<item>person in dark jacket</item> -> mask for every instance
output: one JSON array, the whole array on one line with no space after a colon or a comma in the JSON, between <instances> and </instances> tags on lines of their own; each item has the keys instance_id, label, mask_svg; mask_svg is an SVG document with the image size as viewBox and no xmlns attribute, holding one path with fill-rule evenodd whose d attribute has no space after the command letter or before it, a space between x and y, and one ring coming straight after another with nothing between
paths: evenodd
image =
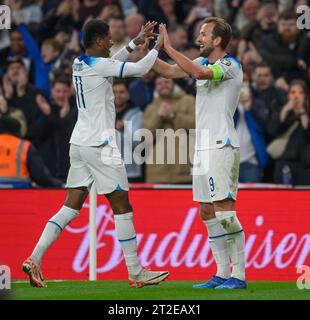
<instances>
[{"instance_id":1,"label":"person in dark jacket","mask_svg":"<svg viewBox=\"0 0 310 320\"><path fill-rule=\"evenodd\" d=\"M268 117L267 122L271 122L271 115L281 109L282 106L286 103L287 99L287 92L284 90L276 87L273 75L270 67L266 64L262 62L262 63L256 65L253 70L251 76L251 90L253 98L263 100L267 106L268 110ZM267 165L264 169L264 173L263 182L269 183L273 182L274 175L275 161L270 157ZM265 131L265 137L267 144L274 138Z\"/></svg>"},{"instance_id":2,"label":"person in dark jacket","mask_svg":"<svg viewBox=\"0 0 310 320\"><path fill-rule=\"evenodd\" d=\"M307 68L305 60L304 53L309 45L308 38L301 34L296 24L296 14L291 10L280 13L277 32L262 39L260 49L259 47L259 52L266 63L271 66L272 71L276 79L280 78L288 83L295 78L301 78L307 81L308 77L306 72Z\"/></svg>"},{"instance_id":3,"label":"person in dark jacket","mask_svg":"<svg viewBox=\"0 0 310 320\"><path fill-rule=\"evenodd\" d=\"M183 10L181 1L171 0L160 0L156 1L142 1L140 5L140 11L146 18L146 19L151 21L153 20L159 23L165 23L169 27L175 25L182 24L186 16L185 12Z\"/></svg>"},{"instance_id":4,"label":"person in dark jacket","mask_svg":"<svg viewBox=\"0 0 310 320\"><path fill-rule=\"evenodd\" d=\"M0 50L0 77L2 77L5 72L7 62L12 60L16 60L18 59L22 60L30 76L32 82L34 75L34 67L33 62L29 56L27 49L24 42L21 34L15 25L13 25L9 31L10 46Z\"/></svg>"},{"instance_id":5,"label":"person in dark jacket","mask_svg":"<svg viewBox=\"0 0 310 320\"><path fill-rule=\"evenodd\" d=\"M23 61L18 59L19 60L12 60L8 62L6 72L3 78L3 92L9 106L23 112L26 118L27 131L25 137L33 143L36 138L34 132L34 128L41 115L50 113L50 108L43 95L43 92L29 83L28 74Z\"/></svg>"},{"instance_id":6,"label":"person in dark jacket","mask_svg":"<svg viewBox=\"0 0 310 320\"><path fill-rule=\"evenodd\" d=\"M46 116L42 116L36 128L36 136L40 137L36 144L43 158L44 162L55 177L65 182L66 180L70 165L69 155L70 139L71 135L77 119L77 109L75 104L70 98L71 91L70 88L70 82L65 76L57 79L52 83L51 98L51 114Z\"/></svg>"},{"instance_id":7,"label":"person in dark jacket","mask_svg":"<svg viewBox=\"0 0 310 320\"><path fill-rule=\"evenodd\" d=\"M242 28L241 33L241 38L248 42L250 41L257 47L255 48L260 48L261 44L261 40L266 36L275 32L277 23L278 15L277 8L275 3L268 3L263 4L258 13L257 18L246 25Z\"/></svg>"},{"instance_id":8,"label":"person in dark jacket","mask_svg":"<svg viewBox=\"0 0 310 320\"><path fill-rule=\"evenodd\" d=\"M118 80L113 82L113 91L115 99L116 122L117 138L117 144L120 151L125 162L125 166L129 182L143 182L143 167L141 164L137 164L133 157L133 153L140 141L133 140L133 137L141 127L143 120L143 113L140 108L136 106L131 102L127 83L123 80ZM132 163L128 163L127 159L132 161Z\"/></svg>"},{"instance_id":9,"label":"person in dark jacket","mask_svg":"<svg viewBox=\"0 0 310 320\"><path fill-rule=\"evenodd\" d=\"M270 67L265 63L260 63L255 66L251 75L251 90L253 98L263 100L266 104L268 108L269 115L276 111L286 103L287 99L287 92L281 89L275 87L274 78Z\"/></svg>"},{"instance_id":10,"label":"person in dark jacket","mask_svg":"<svg viewBox=\"0 0 310 320\"><path fill-rule=\"evenodd\" d=\"M244 81L241 91L239 103L236 111L234 117L235 124L240 144L240 170L239 181L243 183L249 182L258 183L262 181L263 171L267 164L268 160L268 156L266 151L265 132L265 124L268 118L268 108L263 100L253 99L250 89L249 82Z\"/></svg>"},{"instance_id":11,"label":"person in dark jacket","mask_svg":"<svg viewBox=\"0 0 310 320\"><path fill-rule=\"evenodd\" d=\"M305 83L301 80L295 80L291 83L288 95L288 101L279 111L274 113L268 126L269 134L276 138L280 137L291 129L292 131L284 151L276 160L276 165L274 175L274 179L276 183L291 184L310 184L310 116L310 110L309 89Z\"/></svg>"}]
</instances>

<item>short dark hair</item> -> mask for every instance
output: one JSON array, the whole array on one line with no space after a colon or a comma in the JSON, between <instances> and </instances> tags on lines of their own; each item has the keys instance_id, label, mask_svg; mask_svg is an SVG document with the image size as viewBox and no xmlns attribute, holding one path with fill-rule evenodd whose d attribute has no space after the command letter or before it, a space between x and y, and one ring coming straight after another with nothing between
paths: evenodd
<instances>
[{"instance_id":1,"label":"short dark hair","mask_svg":"<svg viewBox=\"0 0 310 320\"><path fill-rule=\"evenodd\" d=\"M61 75L54 79L52 83L52 87L53 87L57 84L60 83L64 84L69 87L71 86L71 83L70 78L64 75Z\"/></svg>"},{"instance_id":2,"label":"short dark hair","mask_svg":"<svg viewBox=\"0 0 310 320\"><path fill-rule=\"evenodd\" d=\"M107 36L109 32L109 28L108 24L103 21L99 19L94 19L85 24L83 28L83 45L85 49L91 48L95 40L99 38L103 38Z\"/></svg>"},{"instance_id":3,"label":"short dark hair","mask_svg":"<svg viewBox=\"0 0 310 320\"><path fill-rule=\"evenodd\" d=\"M113 86L118 85L124 85L128 91L128 84L126 80L122 79L116 79L115 81L114 79Z\"/></svg>"},{"instance_id":4,"label":"short dark hair","mask_svg":"<svg viewBox=\"0 0 310 320\"><path fill-rule=\"evenodd\" d=\"M214 25L213 31L212 34L213 39L217 37L221 37L222 41L221 42L221 48L224 49L227 47L231 39L232 35L232 29L230 25L223 19L218 17L208 17L202 22L205 24L209 23L213 23Z\"/></svg>"},{"instance_id":5,"label":"short dark hair","mask_svg":"<svg viewBox=\"0 0 310 320\"><path fill-rule=\"evenodd\" d=\"M6 61L6 69L11 65L17 63L19 64L26 69L26 67L22 59L18 58L10 57L8 57Z\"/></svg>"},{"instance_id":6,"label":"short dark hair","mask_svg":"<svg viewBox=\"0 0 310 320\"><path fill-rule=\"evenodd\" d=\"M284 10L279 16L279 20L297 20L297 16L298 17L296 13L292 10L290 9L286 9L288 10Z\"/></svg>"},{"instance_id":7,"label":"short dark hair","mask_svg":"<svg viewBox=\"0 0 310 320\"><path fill-rule=\"evenodd\" d=\"M271 68L268 64L264 62L259 62L261 63L257 63L254 67L253 71L254 71L258 68L268 68L272 74L272 70Z\"/></svg>"}]
</instances>

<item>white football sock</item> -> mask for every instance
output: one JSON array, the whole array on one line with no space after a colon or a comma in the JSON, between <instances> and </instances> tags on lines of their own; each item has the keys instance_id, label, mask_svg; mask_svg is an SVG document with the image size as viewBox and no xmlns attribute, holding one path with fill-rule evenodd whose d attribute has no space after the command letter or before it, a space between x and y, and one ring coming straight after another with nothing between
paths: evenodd
<instances>
[{"instance_id":1,"label":"white football sock","mask_svg":"<svg viewBox=\"0 0 310 320\"><path fill-rule=\"evenodd\" d=\"M114 215L115 227L116 232L118 240L120 241L129 275L134 276L138 275L141 272L142 268L138 259L137 252L137 243L135 230L133 224L133 212L128 212L130 213L120 214Z\"/></svg>"},{"instance_id":2,"label":"white football sock","mask_svg":"<svg viewBox=\"0 0 310 320\"><path fill-rule=\"evenodd\" d=\"M235 211L226 211L224 212L217 212L215 213L218 220L220 221L227 233L227 238L228 252L233 265L232 272L232 276L241 280L245 280L245 236L241 224L238 219Z\"/></svg>"},{"instance_id":3,"label":"white football sock","mask_svg":"<svg viewBox=\"0 0 310 320\"><path fill-rule=\"evenodd\" d=\"M217 271L216 275L222 278L226 279L230 277L230 263L227 249L227 245L226 232L217 218L214 218L203 222L204 222L208 230L209 242L212 252L214 258L217 265Z\"/></svg>"},{"instance_id":4,"label":"white football sock","mask_svg":"<svg viewBox=\"0 0 310 320\"><path fill-rule=\"evenodd\" d=\"M40 264L43 256L46 251L51 245L59 236L64 228L75 218L79 215L79 211L65 206L63 206L56 215L53 216L48 222L34 250L31 255L31 257L35 263Z\"/></svg>"}]
</instances>

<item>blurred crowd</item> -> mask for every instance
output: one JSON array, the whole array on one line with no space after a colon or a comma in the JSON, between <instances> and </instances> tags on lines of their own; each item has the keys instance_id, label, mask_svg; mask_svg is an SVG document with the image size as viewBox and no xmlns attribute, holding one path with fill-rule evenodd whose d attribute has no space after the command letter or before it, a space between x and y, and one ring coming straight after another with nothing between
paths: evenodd
<instances>
[{"instance_id":1,"label":"blurred crowd","mask_svg":"<svg viewBox=\"0 0 310 320\"><path fill-rule=\"evenodd\" d=\"M309 96L310 74L310 30L297 28L296 8L301 5L309 5L309 1L277 0L68 0L5 0L5 4L11 8L12 25L10 30L0 29L0 184L10 176L18 182L35 183L40 186L56 187L63 186L69 169L69 141L78 113L71 78L71 68L73 59L82 53L81 32L83 25L92 18L100 18L109 23L113 44L111 56L137 35L146 21L153 20L166 23L173 48L192 59L199 57L199 47L195 41L205 17L216 16L224 18L232 25L233 35L227 51L241 61L245 74L238 107L234 118L241 146L240 182L270 183L300 185L310 185L310 101ZM135 144L125 143L130 136L124 134L124 123L132 120L132 133L141 128L146 128L155 133L155 129L184 129L188 136L190 129L195 129L195 80L190 78L177 81L161 78L152 70L142 78L116 79L113 86L116 110L116 125L123 154L132 152ZM135 162L126 166L130 182L171 183L191 183L190 164L140 164ZM143 50L135 50L128 59L134 62L144 57ZM165 136L158 136L151 144L155 154L157 145L165 145ZM163 50L159 56L166 61L172 63Z\"/></svg>"}]
</instances>

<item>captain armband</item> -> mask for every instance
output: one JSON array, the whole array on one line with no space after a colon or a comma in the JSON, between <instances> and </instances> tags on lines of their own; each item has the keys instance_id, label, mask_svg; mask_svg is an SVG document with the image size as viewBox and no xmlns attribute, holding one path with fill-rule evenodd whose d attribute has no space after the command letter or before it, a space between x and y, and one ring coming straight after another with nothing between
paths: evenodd
<instances>
[{"instance_id":1,"label":"captain armband","mask_svg":"<svg viewBox=\"0 0 310 320\"><path fill-rule=\"evenodd\" d=\"M219 66L215 64L213 65L208 65L208 68L212 70L213 74L212 80L217 81L218 81L222 80L224 75L223 72L223 71L220 66Z\"/></svg>"}]
</instances>

